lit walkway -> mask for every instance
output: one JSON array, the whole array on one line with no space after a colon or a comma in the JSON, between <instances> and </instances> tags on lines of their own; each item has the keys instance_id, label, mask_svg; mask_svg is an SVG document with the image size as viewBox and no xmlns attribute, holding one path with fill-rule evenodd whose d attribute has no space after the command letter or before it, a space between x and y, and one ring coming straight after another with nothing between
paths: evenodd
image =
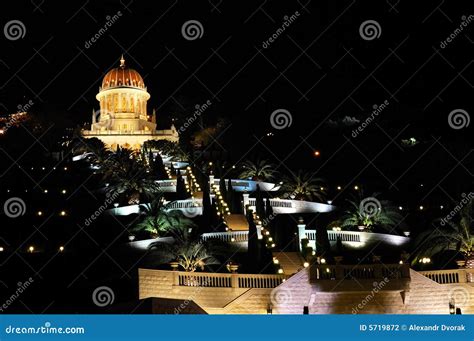
<instances>
[{"instance_id":1,"label":"lit walkway","mask_svg":"<svg viewBox=\"0 0 474 341\"><path fill-rule=\"evenodd\" d=\"M273 256L277 258L281 268L282 268L285 275L291 275L296 273L303 269L304 260L299 252L273 252Z\"/></svg>"}]
</instances>

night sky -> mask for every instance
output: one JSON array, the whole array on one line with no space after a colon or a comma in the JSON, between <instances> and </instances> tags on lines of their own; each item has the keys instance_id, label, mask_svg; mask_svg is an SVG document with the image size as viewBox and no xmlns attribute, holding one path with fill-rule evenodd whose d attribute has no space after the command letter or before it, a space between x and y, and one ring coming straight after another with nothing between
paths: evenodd
<instances>
[{"instance_id":1,"label":"night sky","mask_svg":"<svg viewBox=\"0 0 474 341\"><path fill-rule=\"evenodd\" d=\"M17 1L2 9L2 25L11 20L20 20L26 29L23 39L10 40L2 36L0 109L3 114L11 113L20 105L33 101L32 113L46 116L57 126L75 126L90 121L91 110L99 108L95 97L104 74L119 63L120 54L124 54L127 65L141 72L151 96L147 110L157 109L159 126L168 126L173 118L190 116L194 107L209 100L213 103L202 116L204 124L213 125L218 118L227 118L227 124L209 150L225 151L232 162L247 158L264 157L276 163L281 171L305 169L327 179L333 185L362 184L372 190L382 190L401 200L406 200L421 182L425 190L416 199L439 192L443 202L453 201L472 184L472 125L461 129L451 129L447 117L452 110L461 109L472 115L473 68L472 63L472 24L468 19L473 7L467 3L427 2L416 4L406 1L356 1L238 2L188 1L119 1L59 2ZM292 125L284 129L272 128L270 114L277 109L285 109L291 114ZM202 37L192 40L185 39L181 33L183 24L194 19L202 25ZM371 124L354 138L351 133L371 114L374 106L385 102L389 103ZM374 20L379 26L378 36L363 40L360 31L361 23ZM93 43L86 43L118 12L122 15ZM265 44L296 11L297 16L273 42ZM449 43L442 44L464 21L468 24ZM400 140L413 137L419 142L415 147L403 147ZM314 149L322 151L319 159L313 156Z\"/></svg>"},{"instance_id":2,"label":"night sky","mask_svg":"<svg viewBox=\"0 0 474 341\"><path fill-rule=\"evenodd\" d=\"M130 220L105 217L85 229L83 221L103 203L102 183L84 162L72 162L69 153L63 160L51 152L72 150L66 146L78 128L90 129L91 112L100 108L95 98L105 73L118 66L122 53L127 65L142 74L149 93L148 112L156 110L159 129L168 128L173 121L178 129L193 116L196 106L210 103L181 137L182 146L191 154L190 163L196 170L212 161L215 168L225 163L229 170L247 160L268 159L281 174L276 181L301 170L326 180L327 199L340 209L354 194L367 197L377 192L398 207L413 236L433 228L433 220L447 215L473 187L474 156L472 139L474 12L473 1L313 1L137 1L67 1L15 0L2 3L0 41L0 119L28 105L29 123L21 124L0 135L0 204L14 196L25 200L28 214L14 220L0 212L2 260L6 267L0 280L10 291L31 272L38 281L27 294L31 302L11 308L15 312L78 312L83 303L91 305L91 292L100 283L114 287L118 300L137 299L136 258L120 248L128 242ZM217 127L207 145L193 149L189 138L201 129ZM305 217L311 229L328 226L332 213ZM299 216L288 214L283 236L292 242ZM197 27L197 35L182 29L190 23ZM66 251L58 257L58 245L66 245ZM36 245L38 252L27 252L28 245ZM453 261L454 257L438 262L443 266ZM398 263L399 254L391 254Z\"/></svg>"}]
</instances>

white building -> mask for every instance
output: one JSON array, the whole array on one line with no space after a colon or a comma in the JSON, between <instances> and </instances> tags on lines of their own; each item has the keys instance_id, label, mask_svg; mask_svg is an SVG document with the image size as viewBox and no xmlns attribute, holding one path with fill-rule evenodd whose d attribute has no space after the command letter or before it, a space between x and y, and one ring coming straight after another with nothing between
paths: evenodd
<instances>
[{"instance_id":1,"label":"white building","mask_svg":"<svg viewBox=\"0 0 474 341\"><path fill-rule=\"evenodd\" d=\"M150 94L148 93L142 77L137 71L126 66L122 55L119 67L111 70L104 76L99 92L96 97L100 104L100 111L93 112L91 125L91 129L83 131L83 135L87 138L95 137L100 139L108 146L113 149L119 146L137 149L147 140L157 140L164 139L177 142L179 138L177 131L173 124L170 129L162 130L156 130L156 116L154 112L151 116L147 114L147 102L150 98Z\"/></svg>"}]
</instances>

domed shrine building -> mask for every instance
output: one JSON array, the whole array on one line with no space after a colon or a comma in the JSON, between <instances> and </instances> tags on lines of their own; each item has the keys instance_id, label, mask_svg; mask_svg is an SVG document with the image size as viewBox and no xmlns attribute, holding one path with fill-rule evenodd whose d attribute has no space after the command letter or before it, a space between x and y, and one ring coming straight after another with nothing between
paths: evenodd
<instances>
[{"instance_id":1,"label":"domed shrine building","mask_svg":"<svg viewBox=\"0 0 474 341\"><path fill-rule=\"evenodd\" d=\"M120 66L109 71L103 79L102 84L96 97L100 104L100 111L94 111L92 115L91 130L83 130L83 135L87 138L95 137L101 140L109 147L114 149L118 146L129 148L137 149L141 147L146 140L158 140L163 139L175 142L179 139L178 133L173 124L170 129L162 130L157 130L156 117L154 112L151 116L147 114L147 102L150 97L141 75L135 70L126 66L123 56L120 61Z\"/></svg>"}]
</instances>

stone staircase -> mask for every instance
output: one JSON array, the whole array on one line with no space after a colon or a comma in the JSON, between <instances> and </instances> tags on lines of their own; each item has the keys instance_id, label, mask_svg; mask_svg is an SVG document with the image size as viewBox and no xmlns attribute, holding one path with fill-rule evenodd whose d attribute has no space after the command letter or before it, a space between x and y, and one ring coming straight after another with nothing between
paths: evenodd
<instances>
[{"instance_id":1,"label":"stone staircase","mask_svg":"<svg viewBox=\"0 0 474 341\"><path fill-rule=\"evenodd\" d=\"M273 252L273 257L277 258L280 266L283 270L284 274L289 276L294 274L298 272L304 268L303 263L304 265L304 260L299 252Z\"/></svg>"},{"instance_id":2,"label":"stone staircase","mask_svg":"<svg viewBox=\"0 0 474 341\"><path fill-rule=\"evenodd\" d=\"M303 306L309 306L309 314L449 314L449 303L451 298L455 298L456 307L461 308L463 314L474 314L474 287L465 283L439 284L415 271L410 269L410 281L405 291L395 290L385 290L387 287L375 293L370 291L360 291L356 281L354 281L354 289L335 292L315 290L315 286L310 284L308 268L294 275L275 289L270 296L283 298L274 305L274 313L287 314L302 314Z\"/></svg>"}]
</instances>

